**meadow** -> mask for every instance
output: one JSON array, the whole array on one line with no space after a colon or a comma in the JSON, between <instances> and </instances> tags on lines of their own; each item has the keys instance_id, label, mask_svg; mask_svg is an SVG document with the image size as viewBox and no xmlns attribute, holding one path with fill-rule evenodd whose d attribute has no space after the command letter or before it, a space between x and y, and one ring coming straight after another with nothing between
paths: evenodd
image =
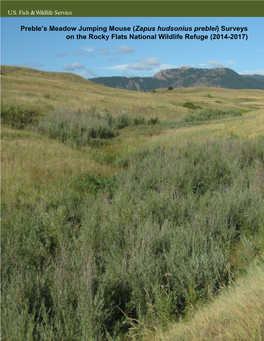
<instances>
[{"instance_id":1,"label":"meadow","mask_svg":"<svg viewBox=\"0 0 264 341\"><path fill-rule=\"evenodd\" d=\"M215 88L183 88L145 93L113 89L97 85L73 74L45 72L20 67L1 66L2 163L1 198L2 299L1 320L2 338L8 340L207 340L221 339L238 340L261 340L264 336L263 276L264 224L264 98L262 90L230 90Z\"/></svg>"}]
</instances>

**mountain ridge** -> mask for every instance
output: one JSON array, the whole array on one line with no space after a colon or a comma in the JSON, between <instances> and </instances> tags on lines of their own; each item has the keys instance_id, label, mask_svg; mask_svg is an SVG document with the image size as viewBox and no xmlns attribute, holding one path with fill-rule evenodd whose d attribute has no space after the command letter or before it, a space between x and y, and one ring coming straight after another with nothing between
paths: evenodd
<instances>
[{"instance_id":1,"label":"mountain ridge","mask_svg":"<svg viewBox=\"0 0 264 341\"><path fill-rule=\"evenodd\" d=\"M264 90L264 76L258 75L240 75L231 69L227 68L221 68L203 69L182 67L178 69L173 69L161 70L151 77L131 77L129 78L124 76L104 77L99 77L88 79L91 81L98 84L114 88L146 92L156 89L166 88L170 86L174 88L203 87L215 87L231 89L259 89Z\"/></svg>"}]
</instances>

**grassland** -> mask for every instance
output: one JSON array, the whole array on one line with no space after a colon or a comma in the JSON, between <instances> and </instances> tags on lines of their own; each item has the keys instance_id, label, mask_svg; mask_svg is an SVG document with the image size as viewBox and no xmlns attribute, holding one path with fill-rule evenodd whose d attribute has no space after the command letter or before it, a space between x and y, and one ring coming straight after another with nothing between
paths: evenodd
<instances>
[{"instance_id":1,"label":"grassland","mask_svg":"<svg viewBox=\"0 0 264 341\"><path fill-rule=\"evenodd\" d=\"M3 66L1 71L2 119L2 178L1 182L2 232L2 338L9 340L137 340L203 340L207 334L209 339L252 340L263 340L263 305L258 303L263 296L264 204L264 98L262 90L234 90L198 88L158 90L154 93L139 93L102 87L75 75L43 72L25 68ZM183 106L188 101L201 108L199 112ZM258 259L257 267L252 265L252 259ZM220 288L235 287L229 291Z\"/></svg>"}]
</instances>

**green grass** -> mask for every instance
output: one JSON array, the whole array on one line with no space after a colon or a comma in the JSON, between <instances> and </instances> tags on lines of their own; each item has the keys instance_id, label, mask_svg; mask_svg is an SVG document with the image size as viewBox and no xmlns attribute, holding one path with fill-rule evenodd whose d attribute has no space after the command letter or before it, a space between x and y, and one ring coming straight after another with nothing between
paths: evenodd
<instances>
[{"instance_id":1,"label":"green grass","mask_svg":"<svg viewBox=\"0 0 264 341\"><path fill-rule=\"evenodd\" d=\"M194 110L195 109L199 109L202 107L194 105L192 102L188 101L184 103L183 106L183 107L187 107L186 108Z\"/></svg>"},{"instance_id":2,"label":"green grass","mask_svg":"<svg viewBox=\"0 0 264 341\"><path fill-rule=\"evenodd\" d=\"M158 123L158 118L147 120L141 116L133 116L121 113L115 116L110 113L103 115L103 116L95 112L76 111L64 109L54 111L52 114L45 116L45 118L39 121L36 129L40 133L63 142L72 142L79 146L99 146L108 143L101 140L108 140L118 136L118 130L124 129L126 127L132 127L140 125L154 125Z\"/></svg>"},{"instance_id":3,"label":"green grass","mask_svg":"<svg viewBox=\"0 0 264 341\"><path fill-rule=\"evenodd\" d=\"M30 106L32 107L24 106L6 105L2 103L1 104L1 123L9 125L14 128L21 129L25 128L26 126L30 124L34 124L39 120L41 115L40 116L41 109L38 107Z\"/></svg>"},{"instance_id":4,"label":"green grass","mask_svg":"<svg viewBox=\"0 0 264 341\"><path fill-rule=\"evenodd\" d=\"M237 110L227 110L225 111L217 109L215 110L211 109L207 109L203 110L204 109L199 109L191 113L186 115L183 119L184 122L198 122L215 120L228 117L233 117L242 116L241 112Z\"/></svg>"},{"instance_id":5,"label":"green grass","mask_svg":"<svg viewBox=\"0 0 264 341\"><path fill-rule=\"evenodd\" d=\"M2 202L2 220L3 310L7 319L17 315L15 332L6 324L2 331L12 339L11 335L24 339L50 337L54 339L70 338L76 340L88 335L91 340L104 339L106 334L123 336L129 332L129 317L147 324L155 319L164 326L175 321L188 310L189 306L205 301L217 292L222 283L228 283L238 271L244 267L250 259L260 252L259 245L251 242L252 254L245 257L239 266L232 262L234 256L233 249L237 243L243 243L243 236L253 240L263 231L263 189L260 184L263 176L263 138L251 143L223 142L207 142L200 145L190 145L180 148L161 148L147 149L123 160L126 165L126 171L107 179L88 173L73 176L62 183L60 192L49 192L44 199L40 197L25 205L19 192L8 202ZM33 328L28 337L29 325ZM153 305L153 311L148 308Z\"/></svg>"},{"instance_id":6,"label":"green grass","mask_svg":"<svg viewBox=\"0 0 264 341\"><path fill-rule=\"evenodd\" d=\"M263 116L263 91L234 91L209 88L214 101L208 95L208 89L191 89L157 90L155 95L109 89L94 85L77 76L68 74L43 73L22 68L4 68L2 95L4 99L2 120L2 224L2 294L1 325L3 340L142 340L168 336L157 333L190 318L192 312L218 296L219 290L247 272L252 260L263 253L264 199L264 159ZM244 326L255 325L251 334L247 331L236 335L261 337L261 316L256 310L245 321ZM251 112L247 103L238 102L238 98L253 98L260 109ZM191 340L208 330L203 322L201 327L187 332ZM193 101L204 109L191 112L179 104ZM90 103L82 107L76 98L80 98ZM221 327L221 319L215 319L212 325ZM31 114L31 107L40 109ZM232 323L226 335L231 335ZM238 320L232 315L236 326ZM253 276L248 279L253 284Z\"/></svg>"}]
</instances>

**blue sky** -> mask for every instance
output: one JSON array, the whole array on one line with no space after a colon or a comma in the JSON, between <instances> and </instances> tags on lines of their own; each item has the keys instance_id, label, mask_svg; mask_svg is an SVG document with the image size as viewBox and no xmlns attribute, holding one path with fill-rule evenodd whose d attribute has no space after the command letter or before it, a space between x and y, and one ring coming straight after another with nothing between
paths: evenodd
<instances>
[{"instance_id":1,"label":"blue sky","mask_svg":"<svg viewBox=\"0 0 264 341\"><path fill-rule=\"evenodd\" d=\"M73 72L85 78L104 76L139 76L143 77L150 76L163 69L174 68L185 66L201 68L228 67L241 74L264 74L264 17L248 18L244 17L234 18L171 17L165 18L154 17L142 18L124 18L56 17L2 17L1 22L1 65L8 65L25 66L44 71ZM211 40L210 35L218 32L212 31L206 31L194 32L195 27L207 27L219 27L219 34L247 34L248 39L219 39ZM139 34L149 35L156 34L157 38L152 40L136 39L129 39L130 34L141 35ZM158 38L158 34L183 34L183 39L170 39L162 40ZM76 27L76 32L50 31L49 26L62 27ZM109 32L109 26L122 27L131 27L131 32ZM106 32L100 31L91 32L79 31L80 26L85 27L106 28ZM185 38L185 34L194 35L209 35L209 40L189 39ZM155 28L150 32L133 32L133 26ZM21 30L21 26L29 28L38 26L41 30L35 31ZM117 39L110 37L113 33L125 36L126 35L128 39ZM176 30L161 32L157 31L159 26L165 28L171 27ZM190 32L177 31L178 27L192 27ZM103 39L88 39L90 34L97 35ZM77 34L87 35L87 39L76 39ZM222 25L226 28L239 28L240 32L234 29L221 31ZM73 35L75 39L66 39L66 35ZM48 31L43 31L46 26Z\"/></svg>"}]
</instances>

